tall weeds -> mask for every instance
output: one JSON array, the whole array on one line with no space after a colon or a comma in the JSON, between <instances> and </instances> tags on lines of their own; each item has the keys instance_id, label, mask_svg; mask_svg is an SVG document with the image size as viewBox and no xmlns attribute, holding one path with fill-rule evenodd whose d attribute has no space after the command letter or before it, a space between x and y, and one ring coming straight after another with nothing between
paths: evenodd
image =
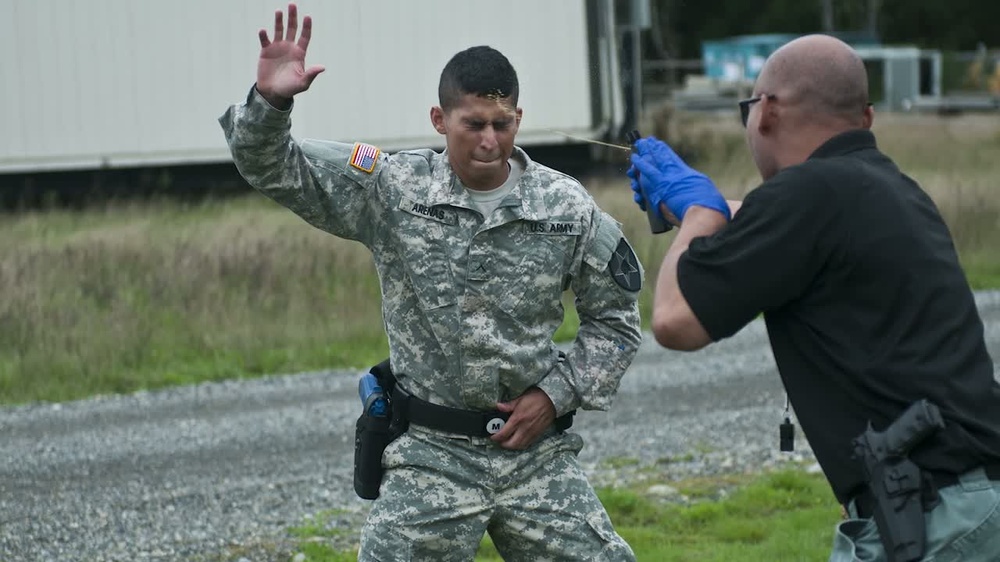
<instances>
[{"instance_id":1,"label":"tall weeds","mask_svg":"<svg viewBox=\"0 0 1000 562\"><path fill-rule=\"evenodd\" d=\"M0 402L70 399L99 393L124 392L181 383L340 366L360 367L381 359L386 352L377 282L370 257L364 247L320 232L278 206L254 194L244 198L187 205L171 202L116 204L81 212L55 211L0 215ZM951 228L971 282L977 287L1000 287L1000 117L952 118L880 115L875 130L881 146L933 196ZM680 117L672 124L673 142L695 156L694 164L714 178L730 198L740 198L760 181L744 145L743 132L735 118ZM644 215L634 207L625 177L584 181L603 207L620 221L646 268L647 282L640 299L647 312L658 266L672 235L650 237Z\"/></svg>"},{"instance_id":2,"label":"tall weeds","mask_svg":"<svg viewBox=\"0 0 1000 562\"><path fill-rule=\"evenodd\" d=\"M157 208L101 210L82 220L57 212L20 217L4 216L0 232L21 231L15 240L6 239L0 256L0 396L5 401L71 398L98 392L119 392L177 383L269 373L376 359L382 345L378 291L368 254L361 246L325 235L270 204L242 201L231 204L218 203L192 211L202 217L194 221L166 203ZM117 220L134 213L134 220Z\"/></svg>"}]
</instances>

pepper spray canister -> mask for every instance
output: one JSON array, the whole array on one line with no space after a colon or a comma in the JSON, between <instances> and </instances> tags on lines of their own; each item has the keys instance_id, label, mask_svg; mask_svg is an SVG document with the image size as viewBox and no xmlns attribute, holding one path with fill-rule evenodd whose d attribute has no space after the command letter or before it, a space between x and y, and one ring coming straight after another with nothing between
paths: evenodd
<instances>
[{"instance_id":1,"label":"pepper spray canister","mask_svg":"<svg viewBox=\"0 0 1000 562\"><path fill-rule=\"evenodd\" d=\"M653 234L663 233L672 229L673 225L663 219L654 207L650 202L648 197L640 184L648 221ZM635 144L641 137L639 130L630 130L626 136L626 140L631 147L633 152L635 151ZM637 179L638 182L638 172L636 169Z\"/></svg>"}]
</instances>

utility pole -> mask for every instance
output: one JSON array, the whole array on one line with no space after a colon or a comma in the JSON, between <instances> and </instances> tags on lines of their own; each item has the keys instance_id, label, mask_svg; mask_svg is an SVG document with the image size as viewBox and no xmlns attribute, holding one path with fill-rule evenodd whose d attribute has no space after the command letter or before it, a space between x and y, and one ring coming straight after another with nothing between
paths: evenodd
<instances>
[{"instance_id":1,"label":"utility pole","mask_svg":"<svg viewBox=\"0 0 1000 562\"><path fill-rule=\"evenodd\" d=\"M651 27L651 17L650 0L630 0L627 7L627 11L624 15L625 23L621 26L622 38L622 81L625 92L625 119L624 130L617 136L622 136L624 132L636 128L641 118L643 102L642 31Z\"/></svg>"},{"instance_id":2,"label":"utility pole","mask_svg":"<svg viewBox=\"0 0 1000 562\"><path fill-rule=\"evenodd\" d=\"M822 20L822 30L828 33L834 31L834 23L833 0L820 0Z\"/></svg>"},{"instance_id":3,"label":"utility pole","mask_svg":"<svg viewBox=\"0 0 1000 562\"><path fill-rule=\"evenodd\" d=\"M869 0L868 5L867 22L866 29L873 38L878 36L878 14L881 8L882 0Z\"/></svg>"},{"instance_id":4,"label":"utility pole","mask_svg":"<svg viewBox=\"0 0 1000 562\"><path fill-rule=\"evenodd\" d=\"M633 80L633 103L636 114L636 126L640 117L643 104L643 76L642 31L651 28L651 12L649 0L632 0L631 13L631 21L633 37L632 48L633 62L632 66Z\"/></svg>"}]
</instances>

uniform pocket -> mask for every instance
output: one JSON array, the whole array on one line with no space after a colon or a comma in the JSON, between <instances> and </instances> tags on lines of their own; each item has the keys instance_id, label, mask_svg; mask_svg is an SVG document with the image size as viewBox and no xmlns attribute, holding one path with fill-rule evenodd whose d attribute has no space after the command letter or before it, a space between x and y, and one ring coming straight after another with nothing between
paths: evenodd
<instances>
[{"instance_id":1,"label":"uniform pocket","mask_svg":"<svg viewBox=\"0 0 1000 562\"><path fill-rule=\"evenodd\" d=\"M828 562L867 562L879 560L884 560L885 552L880 539L874 519L849 519L838 524L835 529L833 550Z\"/></svg>"},{"instance_id":2,"label":"uniform pocket","mask_svg":"<svg viewBox=\"0 0 1000 562\"><path fill-rule=\"evenodd\" d=\"M405 465L405 457L403 453L412 440L408 432L401 435L387 444L382 454L381 461L383 469L396 468Z\"/></svg>"},{"instance_id":3,"label":"uniform pocket","mask_svg":"<svg viewBox=\"0 0 1000 562\"><path fill-rule=\"evenodd\" d=\"M454 304L457 300L452 263L447 244L445 229L449 226L437 220L437 215L430 211L427 216L411 213L402 208L411 204L408 200L404 200L397 215L396 235L399 245L399 250L407 278L421 310L428 311Z\"/></svg>"},{"instance_id":4,"label":"uniform pocket","mask_svg":"<svg viewBox=\"0 0 1000 562\"><path fill-rule=\"evenodd\" d=\"M570 253L576 237L568 236L548 236L527 234L516 239L517 250L500 253L496 256L497 263L496 272L498 282L502 288L497 304L499 308L524 323L533 323L543 316L542 312L559 306L566 283Z\"/></svg>"},{"instance_id":5,"label":"uniform pocket","mask_svg":"<svg viewBox=\"0 0 1000 562\"><path fill-rule=\"evenodd\" d=\"M614 530L611 522L605 512L593 513L587 518L587 522L592 531L599 537L603 547L588 560L606 562L635 562L636 558L630 547Z\"/></svg>"},{"instance_id":6,"label":"uniform pocket","mask_svg":"<svg viewBox=\"0 0 1000 562\"><path fill-rule=\"evenodd\" d=\"M960 484L940 490L941 504L928 515L928 555L925 562L992 562L1000 559L1000 484L994 482L986 488Z\"/></svg>"},{"instance_id":7,"label":"uniform pocket","mask_svg":"<svg viewBox=\"0 0 1000 562\"><path fill-rule=\"evenodd\" d=\"M412 541L406 537L391 525L380 522L374 526L369 520L362 532L358 558L358 562L397 562L419 560L414 557Z\"/></svg>"}]
</instances>

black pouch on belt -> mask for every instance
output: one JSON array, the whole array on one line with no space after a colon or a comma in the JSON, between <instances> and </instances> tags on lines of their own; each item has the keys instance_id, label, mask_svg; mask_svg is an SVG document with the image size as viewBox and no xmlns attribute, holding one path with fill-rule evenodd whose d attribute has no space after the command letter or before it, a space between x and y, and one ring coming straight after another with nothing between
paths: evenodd
<instances>
[{"instance_id":1,"label":"black pouch on belt","mask_svg":"<svg viewBox=\"0 0 1000 562\"><path fill-rule=\"evenodd\" d=\"M356 427L354 465L354 487L357 495L363 499L376 499L379 495L379 489L383 475L382 456L386 447L396 436L391 428L391 416L373 416L364 411L357 421Z\"/></svg>"},{"instance_id":2,"label":"black pouch on belt","mask_svg":"<svg viewBox=\"0 0 1000 562\"><path fill-rule=\"evenodd\" d=\"M379 489L383 477L382 456L387 445L404 432L406 428L398 419L394 421L392 403L389 398L395 385L395 379L389 367L389 359L371 368L369 372L376 377L388 402L388 407L383 415L372 415L367 407L363 410L356 423L354 462L354 487L357 495L363 499L373 500L379 496Z\"/></svg>"}]
</instances>

